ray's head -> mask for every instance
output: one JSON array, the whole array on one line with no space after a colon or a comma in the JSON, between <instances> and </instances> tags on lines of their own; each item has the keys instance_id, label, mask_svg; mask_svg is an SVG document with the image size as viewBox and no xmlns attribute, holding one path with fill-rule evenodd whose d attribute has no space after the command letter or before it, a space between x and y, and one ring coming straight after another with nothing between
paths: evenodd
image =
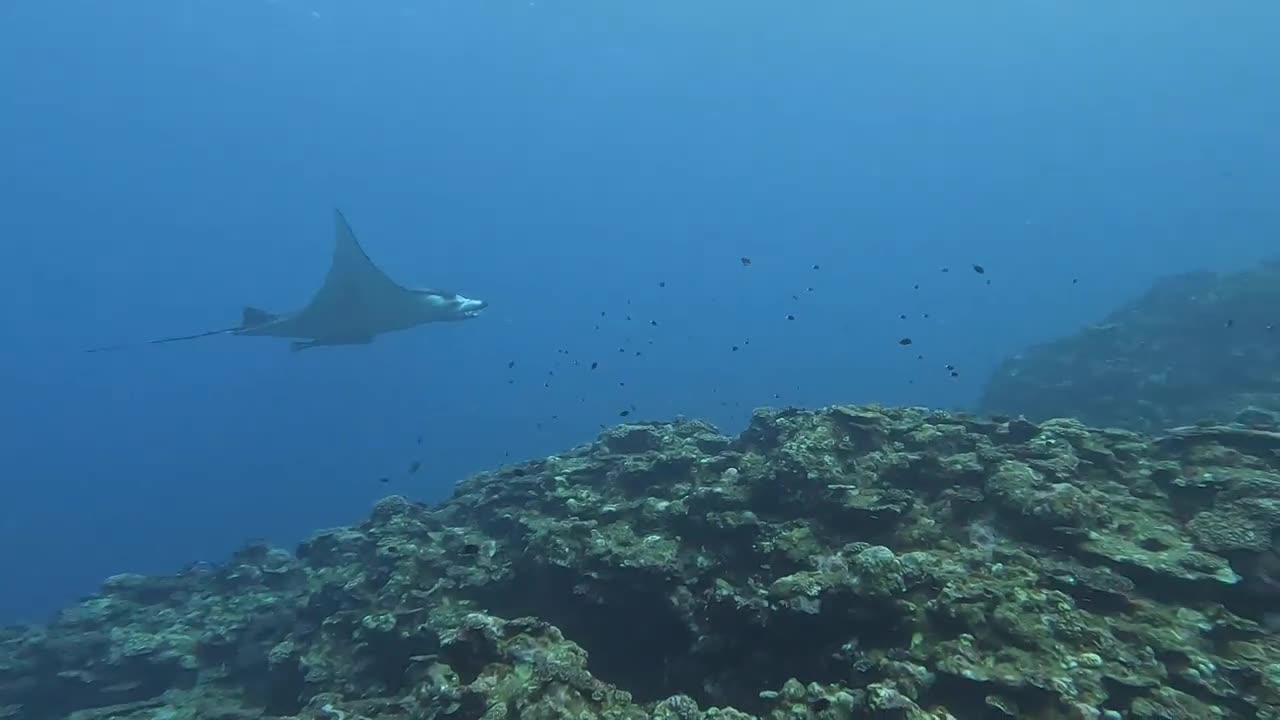
<instances>
[{"instance_id":1,"label":"ray's head","mask_svg":"<svg viewBox=\"0 0 1280 720\"><path fill-rule=\"evenodd\" d=\"M426 289L419 291L419 295L433 321L458 321L478 317L488 305L487 301L467 297L454 292Z\"/></svg>"}]
</instances>

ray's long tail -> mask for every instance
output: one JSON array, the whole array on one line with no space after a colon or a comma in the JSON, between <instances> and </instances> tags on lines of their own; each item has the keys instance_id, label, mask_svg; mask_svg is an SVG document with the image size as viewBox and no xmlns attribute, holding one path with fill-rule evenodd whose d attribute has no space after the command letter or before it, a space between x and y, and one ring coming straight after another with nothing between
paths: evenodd
<instances>
[{"instance_id":1,"label":"ray's long tail","mask_svg":"<svg viewBox=\"0 0 1280 720\"><path fill-rule=\"evenodd\" d=\"M242 327L237 327L208 331L189 335L169 337L146 341L108 345L90 348L84 352L92 353L119 350L147 345L168 343L191 340L217 335L234 333Z\"/></svg>"}]
</instances>

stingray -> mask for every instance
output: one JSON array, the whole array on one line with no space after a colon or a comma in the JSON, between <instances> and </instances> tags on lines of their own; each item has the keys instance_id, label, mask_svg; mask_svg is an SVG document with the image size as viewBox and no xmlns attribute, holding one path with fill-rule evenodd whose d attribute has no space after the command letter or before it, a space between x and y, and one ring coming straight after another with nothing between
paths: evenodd
<instances>
[{"instance_id":1,"label":"stingray","mask_svg":"<svg viewBox=\"0 0 1280 720\"><path fill-rule=\"evenodd\" d=\"M91 348L88 353L142 345L178 342L219 335L254 336L292 339L291 348L296 351L325 346L369 344L380 335L435 322L459 321L478 317L489 303L444 290L407 288L395 282L373 263L358 242L349 224L340 211L335 210L336 237L331 265L322 285L307 304L298 311L276 314L252 306L243 308L241 323L233 327L141 342Z\"/></svg>"}]
</instances>

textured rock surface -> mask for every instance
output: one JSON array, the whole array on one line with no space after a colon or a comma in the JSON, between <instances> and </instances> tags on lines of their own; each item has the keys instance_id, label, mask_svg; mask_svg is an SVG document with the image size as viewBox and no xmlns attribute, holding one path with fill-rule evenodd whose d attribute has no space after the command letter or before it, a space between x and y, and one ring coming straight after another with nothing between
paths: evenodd
<instances>
[{"instance_id":1,"label":"textured rock surface","mask_svg":"<svg viewBox=\"0 0 1280 720\"><path fill-rule=\"evenodd\" d=\"M363 526L321 532L293 553L250 546L221 566L195 566L174 577L115 576L94 596L43 626L0 631L0 718L232 719L278 717L342 719L497 718L880 718L945 719L1280 718L1280 639L1267 627L1280 604L1280 558L1273 540L1280 497L1280 434L1202 425L1152 440L1126 432L1092 430L1074 422L998 422L913 409L836 407L820 411L760 411L740 438L727 438L700 422L621 426L565 454L474 476L437 509L387 497Z\"/></svg>"},{"instance_id":2,"label":"textured rock surface","mask_svg":"<svg viewBox=\"0 0 1280 720\"><path fill-rule=\"evenodd\" d=\"M1004 362L989 383L978 408L984 413L1022 415L1038 420L1069 416L1093 425L1151 432L1207 420L1275 427L1280 416L1280 261L1252 271L1218 274L1201 271L1160 280L1147 294L1117 310L1103 321L1072 336L1033 348Z\"/></svg>"}]
</instances>

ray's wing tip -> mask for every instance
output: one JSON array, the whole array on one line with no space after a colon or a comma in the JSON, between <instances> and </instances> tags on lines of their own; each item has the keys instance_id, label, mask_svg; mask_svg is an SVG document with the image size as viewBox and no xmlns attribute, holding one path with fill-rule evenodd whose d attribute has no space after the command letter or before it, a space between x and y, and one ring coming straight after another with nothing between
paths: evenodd
<instances>
[{"instance_id":1,"label":"ray's wing tip","mask_svg":"<svg viewBox=\"0 0 1280 720\"><path fill-rule=\"evenodd\" d=\"M349 222L342 211L338 207L334 206L334 212L335 224L339 233L342 234L354 235L354 233Z\"/></svg>"}]
</instances>

